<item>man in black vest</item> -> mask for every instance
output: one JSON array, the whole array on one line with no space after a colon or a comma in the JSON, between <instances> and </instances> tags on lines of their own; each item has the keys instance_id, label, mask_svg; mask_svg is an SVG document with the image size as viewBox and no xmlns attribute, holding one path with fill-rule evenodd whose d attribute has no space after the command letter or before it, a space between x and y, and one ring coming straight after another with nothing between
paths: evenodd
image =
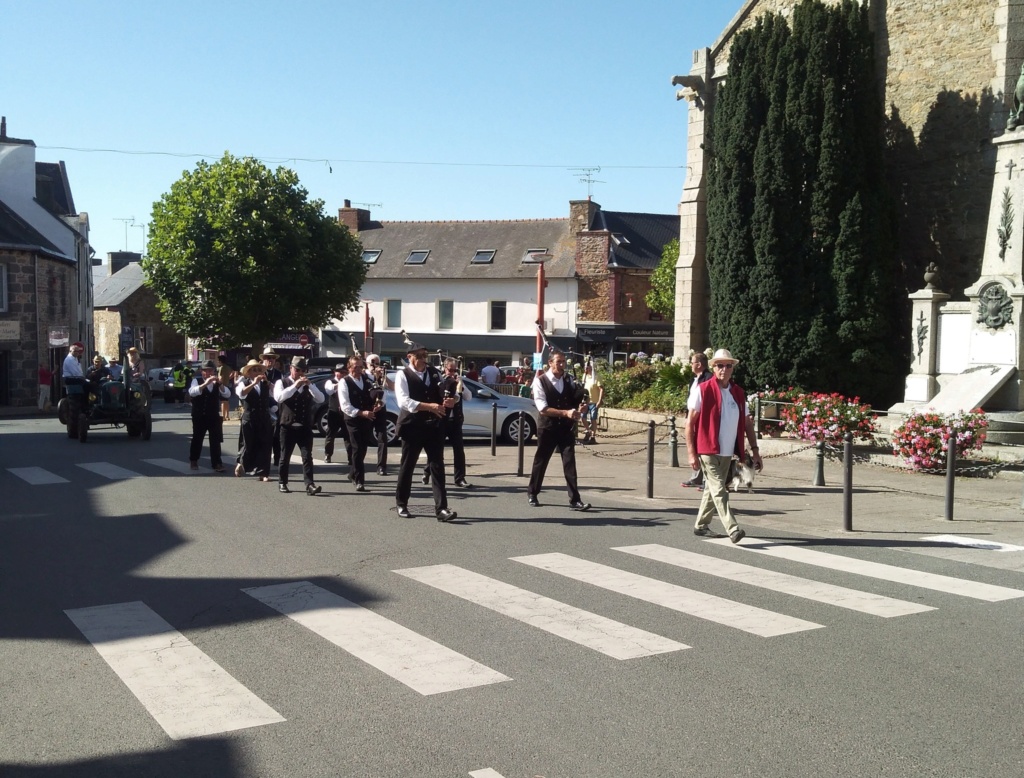
<instances>
[{"instance_id":1,"label":"man in black vest","mask_svg":"<svg viewBox=\"0 0 1024 778\"><path fill-rule=\"evenodd\" d=\"M693 409L696 399L699 394L699 386L714 377L708 366L708 356L703 352L697 351L690 357L690 364L695 377L689 391L687 403L688 411ZM682 482L683 487L695 487L702 490L704 478L702 470L698 468L689 480ZM689 413L687 413L687 421L684 427L684 440L686 433L686 427L689 423Z\"/></svg>"},{"instance_id":2,"label":"man in black vest","mask_svg":"<svg viewBox=\"0 0 1024 778\"><path fill-rule=\"evenodd\" d=\"M302 463L304 482L307 494L311 496L319 494L322 488L314 483L312 452L314 412L316 407L325 401L324 395L305 375L307 365L304 358L295 356L290 367L290 376L275 382L273 396L278 403L279 413L281 456L279 470L279 492L289 493L288 480L290 459L295 447L299 447Z\"/></svg>"},{"instance_id":3,"label":"man in black vest","mask_svg":"<svg viewBox=\"0 0 1024 778\"><path fill-rule=\"evenodd\" d=\"M528 502L531 507L540 507L538 495L541 490L546 469L553 452L557 449L561 456L564 474L570 497L570 508L575 511L588 511L592 505L582 502L577 484L574 425L581 415L581 406L585 403L586 397L584 390L566 371L566 358L561 351L553 351L549 358L549 370L535 377L532 388L533 398L540 415L538 426L538 440L528 488Z\"/></svg>"},{"instance_id":4,"label":"man in black vest","mask_svg":"<svg viewBox=\"0 0 1024 778\"><path fill-rule=\"evenodd\" d=\"M411 342L408 347L408 366L396 373L395 384L396 400L400 410L397 426L402 443L402 451L396 491L397 512L400 517L411 518L408 503L413 475L420 453L426 451L437 520L445 523L457 517L456 512L448 509L444 470L443 451L444 435L442 425L446 410L455 405L455 399L443 397L442 378L437 369L427 364L427 348L419 344Z\"/></svg>"},{"instance_id":5,"label":"man in black vest","mask_svg":"<svg viewBox=\"0 0 1024 778\"><path fill-rule=\"evenodd\" d=\"M373 392L373 381L364 372L364 365L361 357L353 355L348 358L348 376L339 384L340 406L345 416L345 423L352 446L352 463L351 472L356 491L365 491L365 458L368 447L373 440L373 431L377 407L377 398Z\"/></svg>"},{"instance_id":6,"label":"man in black vest","mask_svg":"<svg viewBox=\"0 0 1024 778\"><path fill-rule=\"evenodd\" d=\"M472 488L466 478L466 461L463 436L464 415L462 402L470 400L471 392L464 386L458 371L458 361L448 356L443 364L445 372L442 378L443 396L455 398L455 406L447 410L444 422L444 434L452 452L455 484L462 488ZM429 463L424 469L422 481L425 485L430 483Z\"/></svg>"},{"instance_id":7,"label":"man in black vest","mask_svg":"<svg viewBox=\"0 0 1024 778\"><path fill-rule=\"evenodd\" d=\"M269 348L259 356L266 369L266 374L270 387L274 387L285 376L277 366L281 357L271 348ZM273 400L270 408L273 422L272 453L272 466L278 466L280 459L280 426L279 411L276 400Z\"/></svg>"},{"instance_id":8,"label":"man in black vest","mask_svg":"<svg viewBox=\"0 0 1024 778\"><path fill-rule=\"evenodd\" d=\"M328 396L327 427L324 447L325 461L331 464L335 449L336 440L340 438L344 445L346 453L346 461L350 468L349 480L353 480L351 471L352 459L352 446L345 423L345 417L340 404L341 397L340 386L348 374L348 368L346 363L335 364L333 380L329 379L324 382L324 393Z\"/></svg>"},{"instance_id":9,"label":"man in black vest","mask_svg":"<svg viewBox=\"0 0 1024 778\"><path fill-rule=\"evenodd\" d=\"M230 388L222 385L218 379L216 366L211 359L202 364L200 376L192 378L188 388L188 393L191 399L191 414L193 430L189 457L191 470L198 470L198 461L202 448L203 440L208 431L211 463L216 472L224 472L221 456L221 444L223 437L223 421L220 410L222 400L230 397Z\"/></svg>"}]
</instances>

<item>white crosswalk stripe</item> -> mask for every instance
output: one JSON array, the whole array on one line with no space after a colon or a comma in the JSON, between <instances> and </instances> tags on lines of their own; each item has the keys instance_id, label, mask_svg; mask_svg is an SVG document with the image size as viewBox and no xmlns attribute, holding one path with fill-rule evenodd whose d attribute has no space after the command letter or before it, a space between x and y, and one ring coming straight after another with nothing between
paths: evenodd
<instances>
[{"instance_id":1,"label":"white crosswalk stripe","mask_svg":"<svg viewBox=\"0 0 1024 778\"><path fill-rule=\"evenodd\" d=\"M513 560L648 602L764 637L774 636L819 628L823 625L758 608L608 566L557 553L513 557Z\"/></svg>"},{"instance_id":2,"label":"white crosswalk stripe","mask_svg":"<svg viewBox=\"0 0 1024 778\"><path fill-rule=\"evenodd\" d=\"M250 588L243 591L367 663L423 695L429 695L507 681L512 679L344 598L306 581L291 583Z\"/></svg>"},{"instance_id":3,"label":"white crosswalk stripe","mask_svg":"<svg viewBox=\"0 0 1024 778\"><path fill-rule=\"evenodd\" d=\"M170 458L155 458L153 459L143 459L142 461L148 464L164 469L183 474L191 474L190 464L186 461Z\"/></svg>"},{"instance_id":4,"label":"white crosswalk stripe","mask_svg":"<svg viewBox=\"0 0 1024 778\"><path fill-rule=\"evenodd\" d=\"M95 462L91 463L78 463L77 466L88 471L112 480L119 480L142 477L140 473L126 469L108 462Z\"/></svg>"},{"instance_id":5,"label":"white crosswalk stripe","mask_svg":"<svg viewBox=\"0 0 1024 778\"><path fill-rule=\"evenodd\" d=\"M792 561L849 573L972 598L992 602L1024 597L1024 591L925 572L828 553L789 544L764 541L745 542L740 544L733 544L727 540L708 540L707 542Z\"/></svg>"},{"instance_id":6,"label":"white crosswalk stripe","mask_svg":"<svg viewBox=\"0 0 1024 778\"><path fill-rule=\"evenodd\" d=\"M540 629L617 659L629 659L686 649L687 645L612 620L453 565L444 564L425 567L393 571Z\"/></svg>"},{"instance_id":7,"label":"white crosswalk stripe","mask_svg":"<svg viewBox=\"0 0 1024 778\"><path fill-rule=\"evenodd\" d=\"M130 602L64 611L105 661L170 737L176 740L210 735L285 721L282 717L142 602Z\"/></svg>"},{"instance_id":8,"label":"white crosswalk stripe","mask_svg":"<svg viewBox=\"0 0 1024 778\"><path fill-rule=\"evenodd\" d=\"M952 535L939 535L935 536L922 537L921 540L948 544L957 546L1002 552L1015 552L1024 551L1024 546L1014 545L991 540Z\"/></svg>"},{"instance_id":9,"label":"white crosswalk stripe","mask_svg":"<svg viewBox=\"0 0 1024 778\"><path fill-rule=\"evenodd\" d=\"M70 483L69 480L55 474L40 467L21 467L17 468L6 468L10 473L32 485L46 485L62 483Z\"/></svg>"},{"instance_id":10,"label":"white crosswalk stripe","mask_svg":"<svg viewBox=\"0 0 1024 778\"><path fill-rule=\"evenodd\" d=\"M612 549L738 582L811 600L887 618L934 610L932 607L811 580L656 544L649 544Z\"/></svg>"}]
</instances>

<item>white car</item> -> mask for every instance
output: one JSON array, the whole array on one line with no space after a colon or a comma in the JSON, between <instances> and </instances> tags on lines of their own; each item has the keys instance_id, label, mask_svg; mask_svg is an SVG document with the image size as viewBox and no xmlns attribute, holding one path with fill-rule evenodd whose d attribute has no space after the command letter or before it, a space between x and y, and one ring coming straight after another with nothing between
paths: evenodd
<instances>
[{"instance_id":1,"label":"white car","mask_svg":"<svg viewBox=\"0 0 1024 778\"><path fill-rule=\"evenodd\" d=\"M161 367L159 368L152 368L147 371L147 377L152 395L163 395L164 391L164 384L171 375L172 367Z\"/></svg>"}]
</instances>

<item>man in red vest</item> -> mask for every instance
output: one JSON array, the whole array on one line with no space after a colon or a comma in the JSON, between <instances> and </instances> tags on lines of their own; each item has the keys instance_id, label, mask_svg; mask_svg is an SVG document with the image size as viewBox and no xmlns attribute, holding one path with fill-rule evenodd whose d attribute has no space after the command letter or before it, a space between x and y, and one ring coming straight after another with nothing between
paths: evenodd
<instances>
[{"instance_id":1,"label":"man in red vest","mask_svg":"<svg viewBox=\"0 0 1024 778\"><path fill-rule=\"evenodd\" d=\"M727 349L718 349L710 361L714 378L699 385L699 393L690 409L686 432L689 463L692 469L700 468L704 475L705 487L694 530L695 536L715 537L709 525L716 511L733 543L738 543L746 534L738 525L730 509L727 482L731 461L734 455L744 460L744 435L749 439L754 467L760 472L762 464L752 423L749 418L744 390L732 381L733 371L738 362Z\"/></svg>"}]
</instances>

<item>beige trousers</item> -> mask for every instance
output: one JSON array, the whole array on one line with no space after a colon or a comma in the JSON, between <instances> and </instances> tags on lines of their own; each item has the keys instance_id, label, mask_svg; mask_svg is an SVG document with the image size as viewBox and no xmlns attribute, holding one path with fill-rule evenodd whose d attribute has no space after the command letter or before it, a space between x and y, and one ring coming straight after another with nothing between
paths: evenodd
<instances>
[{"instance_id":1,"label":"beige trousers","mask_svg":"<svg viewBox=\"0 0 1024 778\"><path fill-rule=\"evenodd\" d=\"M716 511L723 524L726 532L731 536L738 527L729 505L729 495L727 485L727 481L732 456L700 455L699 459L704 476L704 492L698 513L695 528L709 525Z\"/></svg>"}]
</instances>

